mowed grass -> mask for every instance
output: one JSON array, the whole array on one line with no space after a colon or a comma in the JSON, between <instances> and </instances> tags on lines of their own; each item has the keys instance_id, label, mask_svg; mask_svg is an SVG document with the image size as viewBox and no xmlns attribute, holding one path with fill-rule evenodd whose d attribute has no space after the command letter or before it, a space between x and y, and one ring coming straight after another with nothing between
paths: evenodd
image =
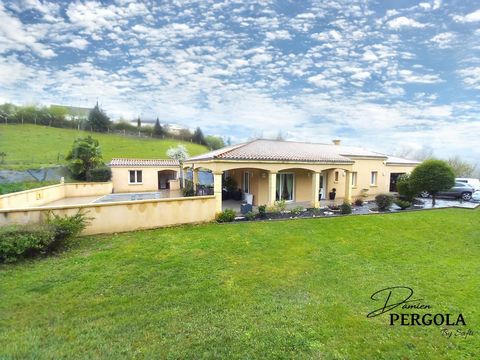
<instances>
[{"instance_id":1,"label":"mowed grass","mask_svg":"<svg viewBox=\"0 0 480 360\"><path fill-rule=\"evenodd\" d=\"M161 359L209 359L213 358L234 359L480 359L480 327L480 210L449 209L387 215L231 224L227 225L210 224L80 238L70 250L58 256L20 264L0 267L0 359ZM462 313L468 326L462 329L473 329L474 335L467 338L445 338L437 326L390 326L386 315L368 319L365 314L381 306L369 299L373 292L398 284L414 288L415 297L432 306L432 313Z\"/></svg>"},{"instance_id":2,"label":"mowed grass","mask_svg":"<svg viewBox=\"0 0 480 360\"><path fill-rule=\"evenodd\" d=\"M0 125L0 152L6 152L5 164L0 164L0 168L9 168L16 169L37 167L64 163L64 158L68 153L77 137L91 136L99 141L103 154L104 159L107 163L114 157L151 158L168 158L166 152L168 148L181 144L186 146L190 155L196 155L209 151L206 147L188 142L166 139L155 139L128 137L120 135L94 133L74 130L32 125L15 125Z\"/></svg>"}]
</instances>

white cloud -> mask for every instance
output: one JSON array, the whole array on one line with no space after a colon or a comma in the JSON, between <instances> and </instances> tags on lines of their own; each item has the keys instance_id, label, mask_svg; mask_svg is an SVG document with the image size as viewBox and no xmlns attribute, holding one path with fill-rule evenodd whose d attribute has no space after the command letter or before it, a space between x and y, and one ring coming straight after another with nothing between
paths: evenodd
<instances>
[{"instance_id":1,"label":"white cloud","mask_svg":"<svg viewBox=\"0 0 480 360\"><path fill-rule=\"evenodd\" d=\"M40 39L37 34L28 31L25 25L17 18L8 13L5 9L2 3L0 3L0 54L12 50L22 51L29 49L39 56L45 58L50 58L56 55L52 49L40 42Z\"/></svg>"},{"instance_id":2,"label":"white cloud","mask_svg":"<svg viewBox=\"0 0 480 360\"><path fill-rule=\"evenodd\" d=\"M455 21L465 23L473 22L477 22L480 21L480 9L477 10L464 16L460 15L456 15L453 17Z\"/></svg>"},{"instance_id":3,"label":"white cloud","mask_svg":"<svg viewBox=\"0 0 480 360\"><path fill-rule=\"evenodd\" d=\"M435 83L442 82L442 80L438 75L434 74L416 74L414 73L410 70L400 70L398 73L403 81L409 83L418 83L431 84Z\"/></svg>"},{"instance_id":4,"label":"white cloud","mask_svg":"<svg viewBox=\"0 0 480 360\"><path fill-rule=\"evenodd\" d=\"M463 82L467 85L467 87L479 90L480 88L480 67L470 67L468 68L462 69L458 71L458 73L462 78Z\"/></svg>"},{"instance_id":5,"label":"white cloud","mask_svg":"<svg viewBox=\"0 0 480 360\"><path fill-rule=\"evenodd\" d=\"M401 16L387 22L387 25L391 28L397 30L403 28L423 28L427 26L427 25L416 21L416 20Z\"/></svg>"},{"instance_id":6,"label":"white cloud","mask_svg":"<svg viewBox=\"0 0 480 360\"><path fill-rule=\"evenodd\" d=\"M90 43L86 40L82 38L77 38L65 44L66 47L76 48L77 49L82 50L86 48L89 44Z\"/></svg>"},{"instance_id":7,"label":"white cloud","mask_svg":"<svg viewBox=\"0 0 480 360\"><path fill-rule=\"evenodd\" d=\"M319 75L312 76L308 78L308 81L314 85L318 87L327 88L335 88L339 86L339 82L334 80L327 79L324 74L317 74Z\"/></svg>"},{"instance_id":8,"label":"white cloud","mask_svg":"<svg viewBox=\"0 0 480 360\"><path fill-rule=\"evenodd\" d=\"M276 30L278 31L271 32L267 32L266 35L267 40L287 40L291 39L291 34L286 30Z\"/></svg>"},{"instance_id":9,"label":"white cloud","mask_svg":"<svg viewBox=\"0 0 480 360\"><path fill-rule=\"evenodd\" d=\"M456 35L454 33L450 32L446 32L435 35L432 39L431 37L430 42L434 44L441 49L443 49L448 48L452 46L452 42L456 39Z\"/></svg>"}]
</instances>

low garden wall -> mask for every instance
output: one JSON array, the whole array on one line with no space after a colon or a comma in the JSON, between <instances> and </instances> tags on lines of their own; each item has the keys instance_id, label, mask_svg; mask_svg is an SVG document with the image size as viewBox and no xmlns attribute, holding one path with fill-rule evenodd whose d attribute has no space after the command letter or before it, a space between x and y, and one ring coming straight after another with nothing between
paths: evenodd
<instances>
[{"instance_id":1,"label":"low garden wall","mask_svg":"<svg viewBox=\"0 0 480 360\"><path fill-rule=\"evenodd\" d=\"M19 224L34 224L43 223L50 212L60 215L74 215L80 210L86 214L92 220L82 234L88 235L90 234L111 233L138 230L190 223L196 223L212 221L215 217L215 196L199 196L197 197L190 197L118 202L77 205L67 205L58 206L16 209L0 209L0 226Z\"/></svg>"},{"instance_id":2,"label":"low garden wall","mask_svg":"<svg viewBox=\"0 0 480 360\"><path fill-rule=\"evenodd\" d=\"M37 207L67 197L98 196L109 194L112 192L112 182L96 182L94 183L62 183L54 185L33 189L13 193L0 196L0 209L14 209L32 207Z\"/></svg>"}]
</instances>

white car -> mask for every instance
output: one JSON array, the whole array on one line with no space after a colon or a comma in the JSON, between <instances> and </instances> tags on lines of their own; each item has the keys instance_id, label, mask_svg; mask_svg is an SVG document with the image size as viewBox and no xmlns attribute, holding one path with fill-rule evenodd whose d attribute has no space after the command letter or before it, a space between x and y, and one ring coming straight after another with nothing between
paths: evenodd
<instances>
[{"instance_id":1,"label":"white car","mask_svg":"<svg viewBox=\"0 0 480 360\"><path fill-rule=\"evenodd\" d=\"M475 178L456 178L455 181L467 184L474 188L476 191L480 190L480 180Z\"/></svg>"},{"instance_id":2,"label":"white car","mask_svg":"<svg viewBox=\"0 0 480 360\"><path fill-rule=\"evenodd\" d=\"M480 202L480 191L475 191L472 195L472 199L473 201L477 201Z\"/></svg>"}]
</instances>

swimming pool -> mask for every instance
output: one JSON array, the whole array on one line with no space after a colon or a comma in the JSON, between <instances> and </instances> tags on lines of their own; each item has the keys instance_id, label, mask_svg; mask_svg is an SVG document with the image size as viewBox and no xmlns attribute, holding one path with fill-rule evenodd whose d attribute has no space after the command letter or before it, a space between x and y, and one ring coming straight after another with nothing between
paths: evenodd
<instances>
[{"instance_id":1,"label":"swimming pool","mask_svg":"<svg viewBox=\"0 0 480 360\"><path fill-rule=\"evenodd\" d=\"M181 191L164 190L166 191L153 192L133 193L127 193L109 194L102 197L94 201L94 203L116 202L125 201L132 201L145 200L160 199L177 197L181 197Z\"/></svg>"}]
</instances>

